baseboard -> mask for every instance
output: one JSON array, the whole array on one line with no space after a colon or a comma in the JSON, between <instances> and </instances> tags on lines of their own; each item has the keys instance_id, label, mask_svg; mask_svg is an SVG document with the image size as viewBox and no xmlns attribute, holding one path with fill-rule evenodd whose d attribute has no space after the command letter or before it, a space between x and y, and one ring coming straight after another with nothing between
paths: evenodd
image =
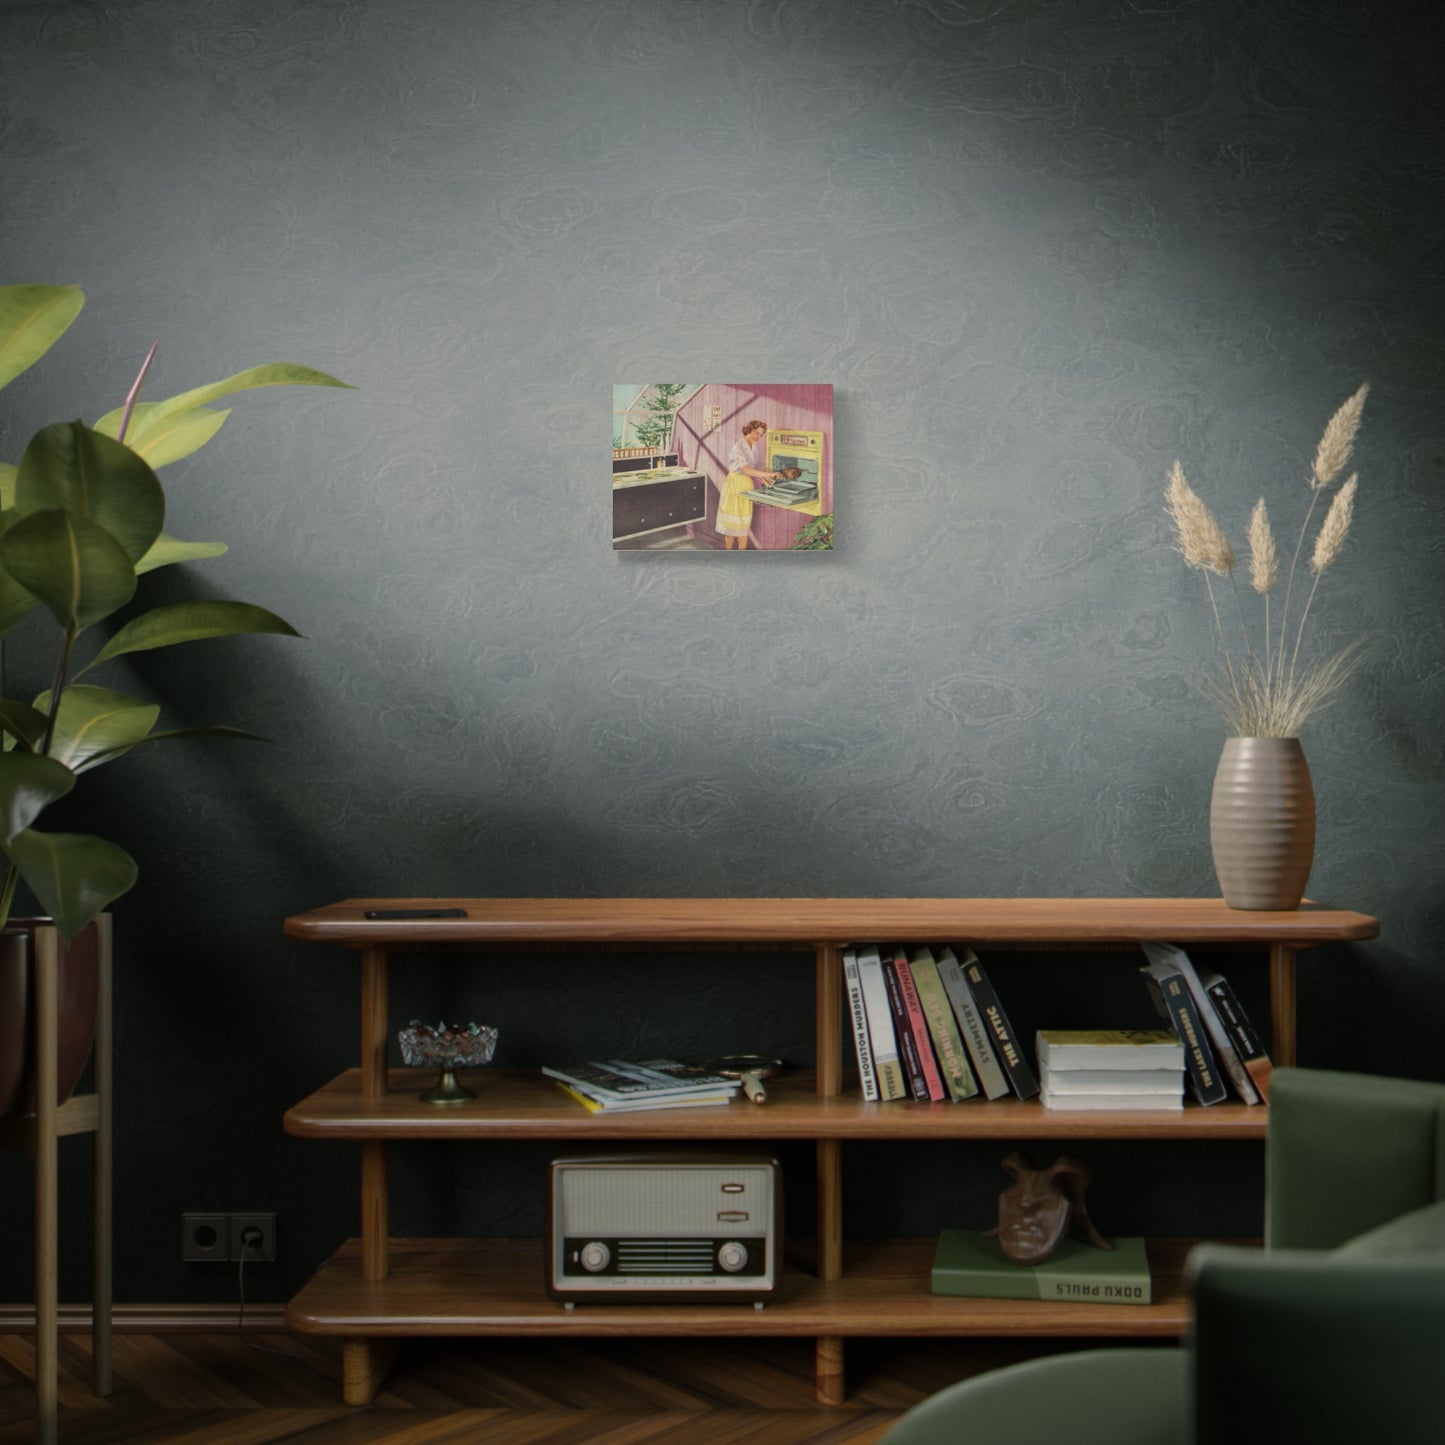
<instances>
[{"instance_id":1,"label":"baseboard","mask_svg":"<svg viewBox=\"0 0 1445 1445\"><path fill-rule=\"evenodd\" d=\"M240 1328L246 1333L279 1333L285 1330L282 1305L274 1303L247 1304L243 1316L235 1304L156 1304L116 1304L112 1313L112 1329L117 1332L164 1334L203 1333L212 1334L236 1332ZM36 1313L33 1304L0 1304L0 1334L27 1334L36 1331ZM92 1324L91 1306L87 1304L62 1304L58 1311L59 1329L64 1332L90 1332Z\"/></svg>"}]
</instances>

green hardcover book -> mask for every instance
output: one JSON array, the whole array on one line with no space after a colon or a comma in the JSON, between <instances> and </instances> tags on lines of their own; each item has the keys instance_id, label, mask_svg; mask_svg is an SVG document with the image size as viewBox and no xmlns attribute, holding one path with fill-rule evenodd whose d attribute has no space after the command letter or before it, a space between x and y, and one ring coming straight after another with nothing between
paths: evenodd
<instances>
[{"instance_id":1,"label":"green hardcover book","mask_svg":"<svg viewBox=\"0 0 1445 1445\"><path fill-rule=\"evenodd\" d=\"M1151 1281L1144 1238L1136 1237L1112 1239L1113 1249L1106 1251L1072 1238L1064 1239L1049 1258L1035 1266L1020 1265L1005 1257L998 1239L976 1231L944 1230L940 1235L931 1275L932 1294L981 1298L1035 1299L1059 1302L1109 1303L1143 1305L1151 1302Z\"/></svg>"},{"instance_id":2,"label":"green hardcover book","mask_svg":"<svg viewBox=\"0 0 1445 1445\"><path fill-rule=\"evenodd\" d=\"M957 1024L934 958L928 948L919 948L910 955L909 964L944 1082L951 1099L957 1101L978 1096L980 1089L968 1060L965 1044Z\"/></svg>"}]
</instances>

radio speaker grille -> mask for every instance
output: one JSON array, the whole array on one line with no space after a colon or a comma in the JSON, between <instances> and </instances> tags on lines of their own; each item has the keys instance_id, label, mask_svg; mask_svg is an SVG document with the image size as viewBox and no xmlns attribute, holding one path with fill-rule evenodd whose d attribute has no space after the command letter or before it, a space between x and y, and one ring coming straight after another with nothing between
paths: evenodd
<instances>
[{"instance_id":1,"label":"radio speaker grille","mask_svg":"<svg viewBox=\"0 0 1445 1445\"><path fill-rule=\"evenodd\" d=\"M664 1275L668 1274L695 1275L713 1273L714 1255L712 1242L708 1240L693 1241L673 1239L623 1239L616 1243L616 1269L619 1274Z\"/></svg>"}]
</instances>

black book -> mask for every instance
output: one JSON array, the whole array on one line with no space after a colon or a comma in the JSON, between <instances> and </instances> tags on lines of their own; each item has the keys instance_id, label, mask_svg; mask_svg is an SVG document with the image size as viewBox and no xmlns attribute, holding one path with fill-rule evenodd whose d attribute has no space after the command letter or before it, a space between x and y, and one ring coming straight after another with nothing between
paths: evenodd
<instances>
[{"instance_id":1,"label":"black book","mask_svg":"<svg viewBox=\"0 0 1445 1445\"><path fill-rule=\"evenodd\" d=\"M1258 1034L1227 980L1216 972L1200 969L1201 982L1219 1017L1223 1022L1238 1055L1262 1099L1268 1101L1272 1064Z\"/></svg>"},{"instance_id":2,"label":"black book","mask_svg":"<svg viewBox=\"0 0 1445 1445\"><path fill-rule=\"evenodd\" d=\"M973 958L962 965L964 976L974 997L1000 1061L1017 1096L1021 1099L1036 1097L1039 1092L1039 1082L1029 1065L1011 1024L995 990L977 959Z\"/></svg>"},{"instance_id":3,"label":"black book","mask_svg":"<svg viewBox=\"0 0 1445 1445\"><path fill-rule=\"evenodd\" d=\"M880 949L882 970L896 1034L911 1097L927 1102L930 1097L908 1013L901 991L896 972L897 966L891 952Z\"/></svg>"},{"instance_id":4,"label":"black book","mask_svg":"<svg viewBox=\"0 0 1445 1445\"><path fill-rule=\"evenodd\" d=\"M1157 1010L1183 1044L1187 1077L1191 1091L1202 1106L1213 1104L1227 1098L1228 1090L1224 1076L1217 1062L1188 983L1180 969L1172 963L1152 962L1140 969Z\"/></svg>"}]
</instances>

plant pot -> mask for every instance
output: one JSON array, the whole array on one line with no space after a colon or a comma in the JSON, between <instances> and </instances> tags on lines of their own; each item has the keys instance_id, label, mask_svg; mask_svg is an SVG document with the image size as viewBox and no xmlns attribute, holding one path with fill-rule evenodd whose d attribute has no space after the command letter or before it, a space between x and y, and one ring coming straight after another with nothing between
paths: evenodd
<instances>
[{"instance_id":1,"label":"plant pot","mask_svg":"<svg viewBox=\"0 0 1445 1445\"><path fill-rule=\"evenodd\" d=\"M1233 909L1257 911L1285 911L1297 908L1304 894L1314 857L1315 809L1311 778L1301 746L1297 738L1234 737L1226 740L1215 778L1211 803L1211 840L1215 868L1225 902Z\"/></svg>"},{"instance_id":2,"label":"plant pot","mask_svg":"<svg viewBox=\"0 0 1445 1445\"><path fill-rule=\"evenodd\" d=\"M36 928L49 922L48 918L12 919L0 936L0 1116L32 1114L36 1111L34 936ZM59 1045L57 1104L64 1103L76 1087L93 1048L99 976L98 929L93 922L68 944L59 939L58 1021Z\"/></svg>"}]
</instances>

